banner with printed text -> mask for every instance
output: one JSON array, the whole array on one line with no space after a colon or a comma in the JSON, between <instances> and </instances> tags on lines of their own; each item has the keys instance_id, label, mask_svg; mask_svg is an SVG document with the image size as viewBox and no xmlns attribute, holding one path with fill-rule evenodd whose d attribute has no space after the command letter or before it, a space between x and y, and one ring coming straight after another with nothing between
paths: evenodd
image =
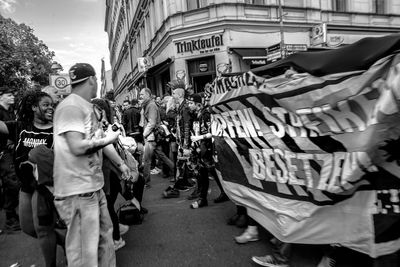
<instances>
[{"instance_id":1,"label":"banner with printed text","mask_svg":"<svg viewBox=\"0 0 400 267\"><path fill-rule=\"evenodd\" d=\"M217 155L217 168L227 193L233 201L248 208L249 214L280 240L291 243L318 244L339 244L375 257L392 253L400 249L400 105L400 55L395 52L379 57L365 69L351 68L344 72L334 72L319 76L304 72L288 71L284 74L268 79L249 72L240 75L215 78L208 96L212 115L212 129Z\"/></svg>"}]
</instances>

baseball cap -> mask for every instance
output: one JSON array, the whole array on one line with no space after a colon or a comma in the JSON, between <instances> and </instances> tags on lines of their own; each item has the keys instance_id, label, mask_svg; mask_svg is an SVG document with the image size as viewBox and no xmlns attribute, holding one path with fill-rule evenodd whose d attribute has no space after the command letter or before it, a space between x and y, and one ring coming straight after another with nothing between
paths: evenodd
<instances>
[{"instance_id":1,"label":"baseball cap","mask_svg":"<svg viewBox=\"0 0 400 267\"><path fill-rule=\"evenodd\" d=\"M0 87L0 95L10 93L14 93L17 91L15 90L17 89L13 88L7 86L4 86Z\"/></svg>"},{"instance_id":2,"label":"baseball cap","mask_svg":"<svg viewBox=\"0 0 400 267\"><path fill-rule=\"evenodd\" d=\"M90 64L84 63L77 63L71 67L69 71L69 75L71 80L71 85L77 84L86 80L92 76L95 76L96 74L94 69Z\"/></svg>"},{"instance_id":3,"label":"baseball cap","mask_svg":"<svg viewBox=\"0 0 400 267\"><path fill-rule=\"evenodd\" d=\"M202 98L200 94L196 93L197 94L193 94L187 97L187 100L192 101L196 103L200 103L201 104L202 102Z\"/></svg>"}]
</instances>

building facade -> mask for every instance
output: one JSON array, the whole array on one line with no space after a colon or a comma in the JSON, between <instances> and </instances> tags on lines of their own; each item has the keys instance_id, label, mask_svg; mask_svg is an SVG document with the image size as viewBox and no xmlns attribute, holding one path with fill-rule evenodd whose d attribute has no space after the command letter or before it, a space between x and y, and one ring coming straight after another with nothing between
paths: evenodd
<instances>
[{"instance_id":1,"label":"building facade","mask_svg":"<svg viewBox=\"0 0 400 267\"><path fill-rule=\"evenodd\" d=\"M380 36L398 32L400 28L400 1L395 0L255 0L106 0L105 30L108 34L113 87L118 96L116 101L121 101L126 98L135 98L140 87L147 86L157 95L169 94L166 85L172 79L183 79L194 88L196 92L203 90L205 83L212 81L218 74L226 72L242 72L266 64L280 58L282 54L288 54L298 51L317 49L330 49L354 42L366 36Z\"/></svg>"},{"instance_id":2,"label":"building facade","mask_svg":"<svg viewBox=\"0 0 400 267\"><path fill-rule=\"evenodd\" d=\"M103 97L110 91L113 91L112 72L111 70L107 70L106 72L105 67L104 60L102 60L101 76L101 80L100 97L104 98Z\"/></svg>"}]
</instances>

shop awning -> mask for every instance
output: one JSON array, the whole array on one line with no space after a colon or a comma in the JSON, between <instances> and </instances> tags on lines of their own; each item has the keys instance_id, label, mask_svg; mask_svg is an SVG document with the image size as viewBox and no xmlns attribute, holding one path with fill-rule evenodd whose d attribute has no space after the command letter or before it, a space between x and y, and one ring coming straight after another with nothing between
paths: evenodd
<instances>
[{"instance_id":1,"label":"shop awning","mask_svg":"<svg viewBox=\"0 0 400 267\"><path fill-rule=\"evenodd\" d=\"M147 70L147 75L151 75L155 74L159 71L164 67L168 65L172 62L172 59L171 58L167 58L167 59L151 67Z\"/></svg>"},{"instance_id":2,"label":"shop awning","mask_svg":"<svg viewBox=\"0 0 400 267\"><path fill-rule=\"evenodd\" d=\"M252 65L263 65L267 64L267 55L266 48L262 48L258 47L259 48L231 48L231 50L240 56L247 64Z\"/></svg>"}]
</instances>

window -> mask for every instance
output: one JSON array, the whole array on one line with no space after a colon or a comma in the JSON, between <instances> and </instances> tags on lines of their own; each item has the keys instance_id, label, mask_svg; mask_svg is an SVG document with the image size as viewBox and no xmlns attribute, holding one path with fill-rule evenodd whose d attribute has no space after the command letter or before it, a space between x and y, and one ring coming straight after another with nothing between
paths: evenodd
<instances>
[{"instance_id":1,"label":"window","mask_svg":"<svg viewBox=\"0 0 400 267\"><path fill-rule=\"evenodd\" d=\"M377 14L384 14L385 12L385 0L373 0L373 12Z\"/></svg>"},{"instance_id":2,"label":"window","mask_svg":"<svg viewBox=\"0 0 400 267\"><path fill-rule=\"evenodd\" d=\"M186 0L187 4L187 8L188 10L192 10L207 6L207 0Z\"/></svg>"},{"instance_id":3,"label":"window","mask_svg":"<svg viewBox=\"0 0 400 267\"><path fill-rule=\"evenodd\" d=\"M264 5L264 3L265 5L264 0L245 0L245 3L250 4L260 5Z\"/></svg>"},{"instance_id":4,"label":"window","mask_svg":"<svg viewBox=\"0 0 400 267\"><path fill-rule=\"evenodd\" d=\"M335 11L342 12L346 12L347 10L347 1L345 0L333 0L332 3L332 9Z\"/></svg>"}]
</instances>

